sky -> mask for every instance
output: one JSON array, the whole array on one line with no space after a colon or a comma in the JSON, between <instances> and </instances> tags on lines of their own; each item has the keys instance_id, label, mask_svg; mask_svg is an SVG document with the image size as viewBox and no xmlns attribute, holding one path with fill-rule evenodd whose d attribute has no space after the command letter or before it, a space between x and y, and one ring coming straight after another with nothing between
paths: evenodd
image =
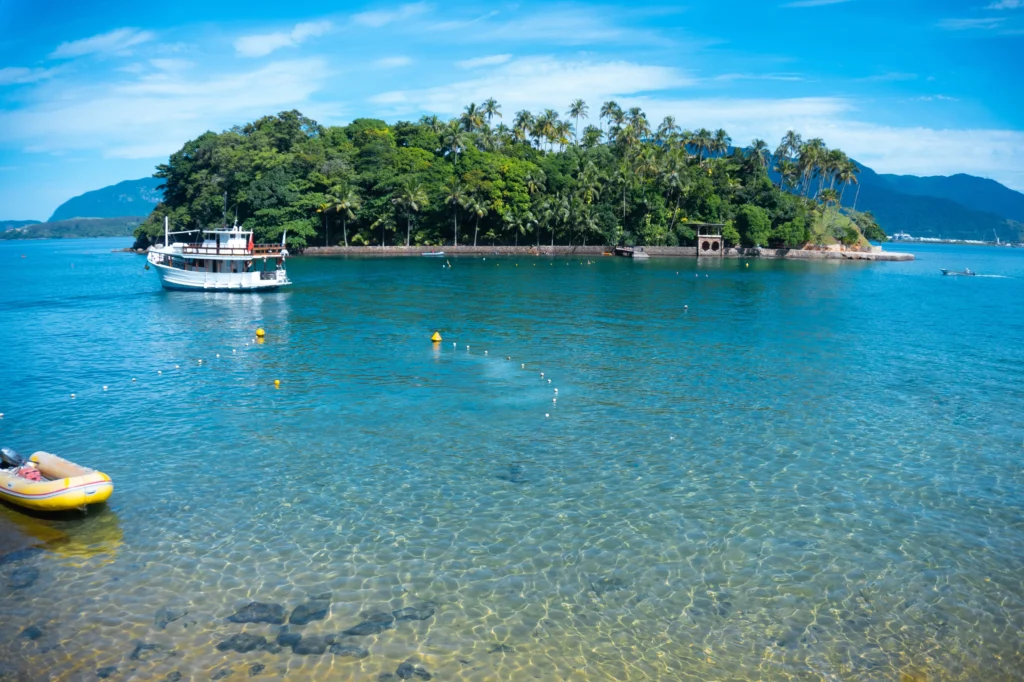
<instances>
[{"instance_id":1,"label":"sky","mask_svg":"<svg viewBox=\"0 0 1024 682\"><path fill-rule=\"evenodd\" d=\"M725 128L739 146L759 136L774 147L787 129L818 137L879 172L922 175L975 174L1024 191L1024 0L717 0L713 2L539 2L289 3L175 1L167 3L0 0L0 219L46 219L60 203L85 191L148 175L188 139L294 108L326 125L344 124L359 116L412 121L425 114L454 117L469 103L495 97L507 121L518 109L566 111L571 99L584 98L594 124L602 102L613 98L624 108L640 106L654 122L671 113L683 128Z\"/></svg>"}]
</instances>

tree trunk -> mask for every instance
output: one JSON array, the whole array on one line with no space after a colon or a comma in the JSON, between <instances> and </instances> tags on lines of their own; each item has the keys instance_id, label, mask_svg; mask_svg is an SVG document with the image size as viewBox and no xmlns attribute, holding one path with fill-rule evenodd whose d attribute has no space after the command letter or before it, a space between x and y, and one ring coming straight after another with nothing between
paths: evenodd
<instances>
[{"instance_id":1,"label":"tree trunk","mask_svg":"<svg viewBox=\"0 0 1024 682\"><path fill-rule=\"evenodd\" d=\"M328 230L327 223L327 217L325 212L324 214L325 237L325 246L329 246L329 233L326 231Z\"/></svg>"},{"instance_id":2,"label":"tree trunk","mask_svg":"<svg viewBox=\"0 0 1024 682\"><path fill-rule=\"evenodd\" d=\"M477 240L479 225L479 216L478 216L475 223L474 235L473 246L476 247L477 245Z\"/></svg>"},{"instance_id":3,"label":"tree trunk","mask_svg":"<svg viewBox=\"0 0 1024 682\"><path fill-rule=\"evenodd\" d=\"M347 236L347 220L343 219L343 229L344 243L346 247L348 247Z\"/></svg>"},{"instance_id":4,"label":"tree trunk","mask_svg":"<svg viewBox=\"0 0 1024 682\"><path fill-rule=\"evenodd\" d=\"M382 236L381 247L383 250L385 243L386 225L382 223Z\"/></svg>"},{"instance_id":5,"label":"tree trunk","mask_svg":"<svg viewBox=\"0 0 1024 682\"><path fill-rule=\"evenodd\" d=\"M458 245L457 238L458 234L457 213L457 207L453 213L454 235L454 239L453 244L456 248Z\"/></svg>"},{"instance_id":6,"label":"tree trunk","mask_svg":"<svg viewBox=\"0 0 1024 682\"><path fill-rule=\"evenodd\" d=\"M411 224L411 216L407 216L407 240L406 247L410 247Z\"/></svg>"}]
</instances>

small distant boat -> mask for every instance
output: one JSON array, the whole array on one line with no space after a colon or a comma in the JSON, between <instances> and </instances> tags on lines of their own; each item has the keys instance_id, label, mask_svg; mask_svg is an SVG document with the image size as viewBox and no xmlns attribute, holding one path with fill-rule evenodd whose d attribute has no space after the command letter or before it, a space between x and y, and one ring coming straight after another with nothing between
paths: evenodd
<instances>
[{"instance_id":1,"label":"small distant boat","mask_svg":"<svg viewBox=\"0 0 1024 682\"><path fill-rule=\"evenodd\" d=\"M105 502L113 493L113 484L106 474L73 463L55 455L41 451L33 454L26 460L10 449L4 447L0 453L0 499L27 508L40 511L61 511L73 509L84 509L89 505ZM33 462L40 475L39 480L31 480L16 473L29 463Z\"/></svg>"},{"instance_id":2,"label":"small distant boat","mask_svg":"<svg viewBox=\"0 0 1024 682\"><path fill-rule=\"evenodd\" d=\"M638 259L647 259L649 256L642 247L616 246L613 253L617 256Z\"/></svg>"},{"instance_id":3,"label":"small distant boat","mask_svg":"<svg viewBox=\"0 0 1024 682\"><path fill-rule=\"evenodd\" d=\"M956 271L945 269L941 269L942 274L946 276L976 276L976 273L966 268L962 271Z\"/></svg>"},{"instance_id":4,"label":"small distant boat","mask_svg":"<svg viewBox=\"0 0 1024 682\"><path fill-rule=\"evenodd\" d=\"M421 255L425 257L441 257L445 256L445 251L431 251L429 252L423 252Z\"/></svg>"}]
</instances>

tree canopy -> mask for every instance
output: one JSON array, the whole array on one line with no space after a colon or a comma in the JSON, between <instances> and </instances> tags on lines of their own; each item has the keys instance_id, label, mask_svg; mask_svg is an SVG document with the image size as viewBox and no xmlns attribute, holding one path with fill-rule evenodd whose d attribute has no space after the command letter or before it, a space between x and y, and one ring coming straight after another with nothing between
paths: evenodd
<instances>
[{"instance_id":1,"label":"tree canopy","mask_svg":"<svg viewBox=\"0 0 1024 682\"><path fill-rule=\"evenodd\" d=\"M255 232L257 241L277 241L286 229L292 249L315 245L437 245L457 243L694 245L694 223L723 223L726 240L751 245L798 247L808 243L856 242L885 235L872 217L851 210L838 221L842 195L856 182L857 167L839 150L829 150L820 138L806 141L790 130L773 155L764 140L755 140L746 148L734 147L726 130L683 130L670 115L655 127L639 107L624 111L612 100L593 110L598 124L576 129L593 114L580 98L568 104L565 120L553 109L504 115L495 99L467 106L460 116L447 122L435 116L393 123L362 117L345 126L325 127L293 110L218 133L208 132L184 144L153 174L163 181L164 199L135 233L140 248L161 240L165 215L177 230L205 228L235 221ZM779 185L772 183L769 168L779 174Z\"/></svg>"}]
</instances>

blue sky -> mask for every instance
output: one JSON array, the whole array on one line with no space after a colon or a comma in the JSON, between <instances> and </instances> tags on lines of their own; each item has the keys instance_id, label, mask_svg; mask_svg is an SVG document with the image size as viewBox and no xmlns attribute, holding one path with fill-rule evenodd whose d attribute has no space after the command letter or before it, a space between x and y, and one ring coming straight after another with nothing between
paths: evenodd
<instances>
[{"instance_id":1,"label":"blue sky","mask_svg":"<svg viewBox=\"0 0 1024 682\"><path fill-rule=\"evenodd\" d=\"M518 108L565 110L571 98L584 97L595 115L602 101L613 98L623 106L639 105L655 120L672 113L683 127L725 127L739 145L761 136L773 146L789 127L825 141L881 172L927 174L973 173L1024 191L1024 0L901 2L897 0L783 0L695 2L368 3L134 2L83 3L0 0L0 219L44 219L66 198L122 180L144 176L185 141L209 129L218 131L265 114L296 107L324 124L341 124L360 116L413 120L426 112L452 116L470 102L496 97L508 119Z\"/></svg>"}]
</instances>

